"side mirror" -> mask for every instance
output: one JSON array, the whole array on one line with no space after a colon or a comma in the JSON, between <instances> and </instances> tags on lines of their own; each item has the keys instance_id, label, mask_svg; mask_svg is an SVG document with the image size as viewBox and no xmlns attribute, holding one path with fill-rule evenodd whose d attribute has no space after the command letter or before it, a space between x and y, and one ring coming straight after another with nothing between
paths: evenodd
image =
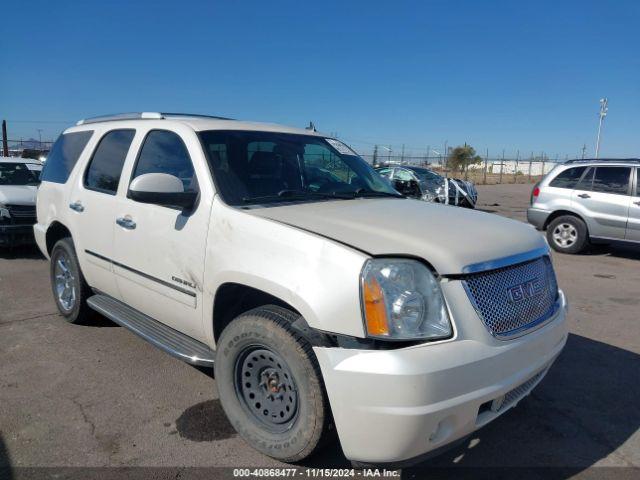
<instances>
[{"instance_id":1,"label":"side mirror","mask_svg":"<svg viewBox=\"0 0 640 480\"><path fill-rule=\"evenodd\" d=\"M197 198L198 192L185 192L182 181L176 177L172 175L161 173L149 173L138 176L131 182L128 194L128 197L137 202L154 204L171 207L179 207L185 209L193 207Z\"/></svg>"}]
</instances>

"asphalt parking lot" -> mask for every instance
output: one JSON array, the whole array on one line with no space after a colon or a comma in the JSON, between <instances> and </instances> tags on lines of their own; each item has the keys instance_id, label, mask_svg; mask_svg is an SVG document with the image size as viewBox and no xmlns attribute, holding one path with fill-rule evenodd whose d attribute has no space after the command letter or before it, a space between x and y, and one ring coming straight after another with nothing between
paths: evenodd
<instances>
[{"instance_id":1,"label":"asphalt parking lot","mask_svg":"<svg viewBox=\"0 0 640 480\"><path fill-rule=\"evenodd\" d=\"M47 264L35 249L21 249L11 253L0 252L0 466L12 467L4 472L19 477L23 467L95 467L110 466L211 467L265 467L282 465L252 450L237 436L226 420L218 402L215 381L209 373L183 363L159 351L136 336L104 319L91 326L70 326L57 315L50 291ZM553 256L559 280L571 304L569 320L571 334L565 351L534 393L514 409L472 436L468 442L443 455L404 472L402 476L420 478L421 467L563 467L555 471L561 477L579 475L595 478L604 472L596 467L640 467L640 248L614 246L597 248L586 256ZM525 185L478 186L481 209L523 221L531 185ZM322 467L350 466L335 445L303 465ZM631 469L615 469L617 478L633 474Z\"/></svg>"}]
</instances>

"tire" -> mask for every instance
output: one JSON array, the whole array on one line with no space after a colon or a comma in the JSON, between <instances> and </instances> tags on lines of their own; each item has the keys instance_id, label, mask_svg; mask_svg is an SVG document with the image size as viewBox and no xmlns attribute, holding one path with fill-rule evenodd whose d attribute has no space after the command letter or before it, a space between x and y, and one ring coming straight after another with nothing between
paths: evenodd
<instances>
[{"instance_id":1,"label":"tire","mask_svg":"<svg viewBox=\"0 0 640 480\"><path fill-rule=\"evenodd\" d=\"M547 227L546 234L549 245L555 250L562 253L575 254L582 252L589 246L589 238L587 226L580 218L570 215L564 215L553 220Z\"/></svg>"},{"instance_id":2,"label":"tire","mask_svg":"<svg viewBox=\"0 0 640 480\"><path fill-rule=\"evenodd\" d=\"M300 316L281 307L265 306L247 312L234 319L223 331L219 340L214 367L215 378L222 406L232 425L248 444L260 452L284 462L296 462L308 457L325 444L329 437L331 416L319 366L310 344L290 326Z\"/></svg>"},{"instance_id":3,"label":"tire","mask_svg":"<svg viewBox=\"0 0 640 480\"><path fill-rule=\"evenodd\" d=\"M71 238L67 237L58 241L54 246L51 252L50 275L52 291L56 305L61 315L70 323L75 324L88 323L93 313L86 301L93 293L82 274Z\"/></svg>"}]
</instances>

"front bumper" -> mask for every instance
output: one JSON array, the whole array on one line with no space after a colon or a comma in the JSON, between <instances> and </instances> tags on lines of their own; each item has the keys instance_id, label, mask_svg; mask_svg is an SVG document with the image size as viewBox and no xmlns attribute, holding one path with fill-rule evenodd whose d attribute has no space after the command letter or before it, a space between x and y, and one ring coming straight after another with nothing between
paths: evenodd
<instances>
[{"instance_id":1,"label":"front bumper","mask_svg":"<svg viewBox=\"0 0 640 480\"><path fill-rule=\"evenodd\" d=\"M34 240L33 229L32 225L0 225L0 247L5 247L23 245L33 244Z\"/></svg>"},{"instance_id":2,"label":"front bumper","mask_svg":"<svg viewBox=\"0 0 640 480\"><path fill-rule=\"evenodd\" d=\"M545 224L551 212L544 210L531 207L527 209L527 221L534 226L537 230L543 230Z\"/></svg>"},{"instance_id":3,"label":"front bumper","mask_svg":"<svg viewBox=\"0 0 640 480\"><path fill-rule=\"evenodd\" d=\"M562 307L547 325L515 340L505 341L456 338L452 340L400 349L383 351L314 347L322 372L341 444L346 457L354 461L376 464L402 464L444 447L468 435L512 408L539 383L566 343L566 301L561 293Z\"/></svg>"}]
</instances>

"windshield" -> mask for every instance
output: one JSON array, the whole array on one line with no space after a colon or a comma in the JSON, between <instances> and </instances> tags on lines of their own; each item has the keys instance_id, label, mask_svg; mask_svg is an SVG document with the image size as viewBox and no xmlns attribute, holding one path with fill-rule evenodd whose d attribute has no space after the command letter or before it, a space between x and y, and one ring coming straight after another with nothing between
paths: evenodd
<instances>
[{"instance_id":1,"label":"windshield","mask_svg":"<svg viewBox=\"0 0 640 480\"><path fill-rule=\"evenodd\" d=\"M335 140L315 136L255 131L216 131L200 131L200 137L209 161L219 192L226 203L234 206L291 201L317 201L325 199L352 199L358 197L372 197L385 196L402 197L368 164L345 145Z\"/></svg>"},{"instance_id":2,"label":"windshield","mask_svg":"<svg viewBox=\"0 0 640 480\"><path fill-rule=\"evenodd\" d=\"M0 185L5 185L22 186L26 185L37 186L40 182L39 178L40 176L40 171L30 169L25 163L0 163Z\"/></svg>"}]
</instances>

